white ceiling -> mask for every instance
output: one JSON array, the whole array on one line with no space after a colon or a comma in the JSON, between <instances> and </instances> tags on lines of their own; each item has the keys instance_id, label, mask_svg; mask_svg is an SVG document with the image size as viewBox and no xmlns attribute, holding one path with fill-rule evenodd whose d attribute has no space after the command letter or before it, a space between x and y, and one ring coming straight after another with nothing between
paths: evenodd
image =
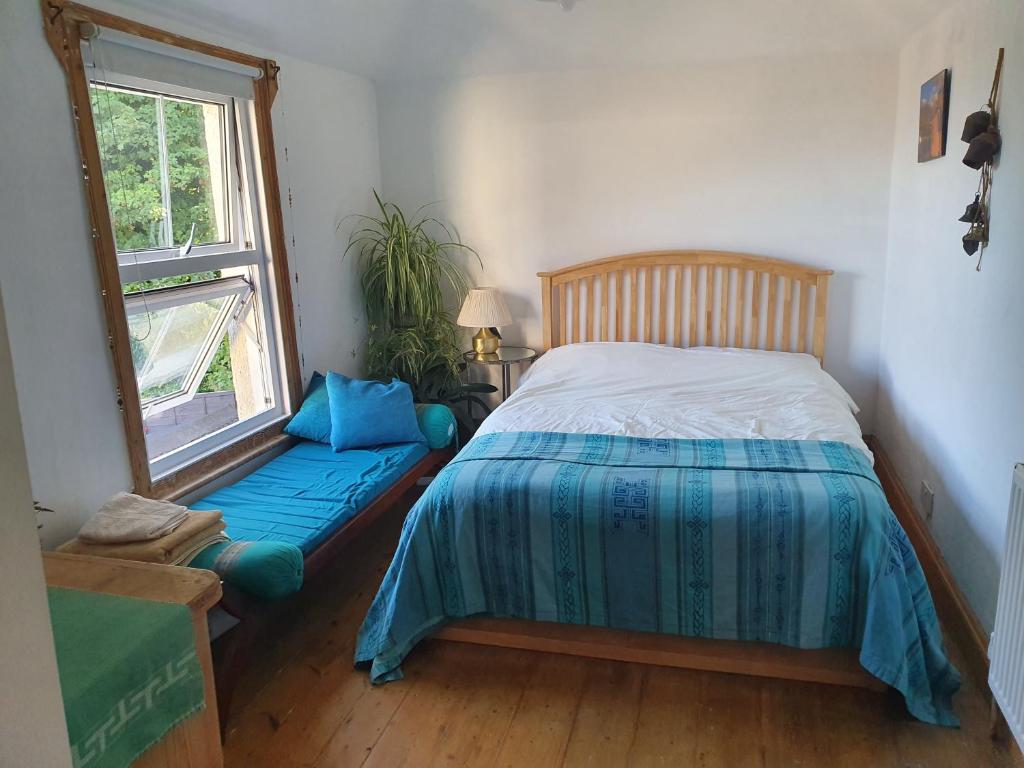
<instances>
[{"instance_id":1,"label":"white ceiling","mask_svg":"<svg viewBox=\"0 0 1024 768\"><path fill-rule=\"evenodd\" d=\"M533 0L223 0L122 0L117 4L170 18L184 25L215 30L242 41L379 80L579 69L622 69L766 57L890 49L900 44L920 25L956 0L579 0L572 12L564 12L558 3Z\"/></svg>"}]
</instances>

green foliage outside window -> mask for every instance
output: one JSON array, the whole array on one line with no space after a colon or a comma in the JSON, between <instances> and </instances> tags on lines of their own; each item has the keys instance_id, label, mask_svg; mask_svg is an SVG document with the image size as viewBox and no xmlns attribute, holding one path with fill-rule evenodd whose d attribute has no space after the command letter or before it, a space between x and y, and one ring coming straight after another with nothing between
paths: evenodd
<instances>
[{"instance_id":1,"label":"green foliage outside window","mask_svg":"<svg viewBox=\"0 0 1024 768\"><path fill-rule=\"evenodd\" d=\"M210 149L207 145L206 119L218 120L216 135L220 135L220 107L204 110L203 105L139 93L127 92L92 86L91 97L115 237L119 251L169 247L186 243L194 222L196 243L210 243L225 240L217 221L211 167ZM164 206L159 117L161 103L167 156L167 180L173 233L165 232L167 210ZM222 147L214 147L215 157L221 159Z\"/></svg>"},{"instance_id":2,"label":"green foliage outside window","mask_svg":"<svg viewBox=\"0 0 1024 768\"><path fill-rule=\"evenodd\" d=\"M204 130L204 113L201 105L183 102L165 101L165 113L171 205L174 234L173 244L178 245L187 241L192 223L196 224L195 243L210 243L225 240L218 231L215 214L209 155Z\"/></svg>"}]
</instances>

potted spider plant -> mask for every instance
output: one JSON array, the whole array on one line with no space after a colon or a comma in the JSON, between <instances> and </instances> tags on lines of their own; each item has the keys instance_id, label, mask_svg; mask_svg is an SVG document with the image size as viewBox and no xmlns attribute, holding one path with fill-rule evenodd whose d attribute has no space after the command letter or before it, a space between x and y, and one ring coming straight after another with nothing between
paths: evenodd
<instances>
[{"instance_id":1,"label":"potted spider plant","mask_svg":"<svg viewBox=\"0 0 1024 768\"><path fill-rule=\"evenodd\" d=\"M465 385L460 382L460 373L465 367L459 342L459 331L448 308L460 306L469 286L468 275L454 258L459 255L471 256L480 262L479 255L443 222L419 209L409 218L395 203L385 202L373 191L378 210L374 215L358 216L359 227L352 233L345 254L358 253L362 292L368 324L366 367L369 376L386 380L395 377L409 383L418 402L439 402L450 404L472 401L485 406L476 395L496 390L489 385Z\"/></svg>"}]
</instances>

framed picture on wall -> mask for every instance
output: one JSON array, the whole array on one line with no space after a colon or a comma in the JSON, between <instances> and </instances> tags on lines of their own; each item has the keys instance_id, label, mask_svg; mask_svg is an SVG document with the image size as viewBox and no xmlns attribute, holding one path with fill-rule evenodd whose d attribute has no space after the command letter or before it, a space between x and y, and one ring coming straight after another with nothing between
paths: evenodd
<instances>
[{"instance_id":1,"label":"framed picture on wall","mask_svg":"<svg viewBox=\"0 0 1024 768\"><path fill-rule=\"evenodd\" d=\"M944 156L946 151L949 105L950 82L949 69L944 69L923 84L920 91L920 108L918 150L918 162L925 162Z\"/></svg>"}]
</instances>

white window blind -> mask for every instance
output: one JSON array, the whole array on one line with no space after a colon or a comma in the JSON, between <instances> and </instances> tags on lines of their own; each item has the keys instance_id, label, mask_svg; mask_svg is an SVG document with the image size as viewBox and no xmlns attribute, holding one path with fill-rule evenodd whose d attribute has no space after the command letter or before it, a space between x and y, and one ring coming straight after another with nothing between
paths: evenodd
<instances>
[{"instance_id":1,"label":"white window blind","mask_svg":"<svg viewBox=\"0 0 1024 768\"><path fill-rule=\"evenodd\" d=\"M110 77L129 76L242 99L253 99L253 81L262 76L262 70L106 28L91 27L87 45L83 47L83 58L90 80L104 82Z\"/></svg>"}]
</instances>

